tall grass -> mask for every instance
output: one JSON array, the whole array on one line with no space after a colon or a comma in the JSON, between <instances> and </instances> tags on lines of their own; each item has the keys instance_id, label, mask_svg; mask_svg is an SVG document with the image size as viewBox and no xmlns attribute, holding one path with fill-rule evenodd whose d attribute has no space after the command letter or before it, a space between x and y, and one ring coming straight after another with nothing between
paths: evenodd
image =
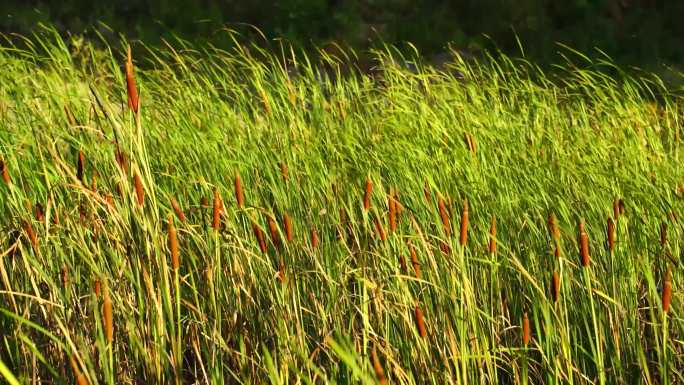
<instances>
[{"instance_id":1,"label":"tall grass","mask_svg":"<svg viewBox=\"0 0 684 385\"><path fill-rule=\"evenodd\" d=\"M468 62L456 56L443 70L434 69L389 47L375 53L375 73L349 71L356 61L353 51L308 57L285 46L274 55L224 32L235 44L230 51L176 41L163 48L70 46L48 29L17 46L0 47L0 168L4 183L0 184L0 374L5 381L27 383L130 384L138 383L407 384L577 384L684 383L679 255L682 229L674 217L684 206L678 191L684 180L681 159L682 99L651 74L629 76L606 60L591 61L569 49L554 73L543 73L531 63L498 55ZM460 217L458 240L451 228ZM235 200L221 198L233 189ZM412 60L416 72L402 66Z\"/></svg>"}]
</instances>

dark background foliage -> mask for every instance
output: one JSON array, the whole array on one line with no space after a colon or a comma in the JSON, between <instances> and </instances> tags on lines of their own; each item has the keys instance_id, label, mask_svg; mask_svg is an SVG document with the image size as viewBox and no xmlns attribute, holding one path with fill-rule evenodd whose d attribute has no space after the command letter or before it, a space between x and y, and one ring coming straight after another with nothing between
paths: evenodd
<instances>
[{"instance_id":1,"label":"dark background foliage","mask_svg":"<svg viewBox=\"0 0 684 385\"><path fill-rule=\"evenodd\" d=\"M426 56L435 55L445 51L448 44L468 52L495 47L514 55L521 53L515 36L520 39L526 56L541 64L557 61L558 41L583 52L596 55L596 46L621 64L651 67L666 64L678 66L684 62L683 40L684 36L684 0L463 0L446 1L430 0L248 0L114 0L104 1L82 0L2 0L0 4L0 31L30 34L39 22L54 25L65 35L90 35L95 28L103 31L106 37L116 39L121 34L153 45L174 35L193 41L208 40L221 45L216 33L223 25L249 34L249 25L257 26L267 37L283 37L301 46L309 47L335 41L362 50L377 42L398 43L410 41ZM111 30L101 27L100 22L110 26Z\"/></svg>"}]
</instances>

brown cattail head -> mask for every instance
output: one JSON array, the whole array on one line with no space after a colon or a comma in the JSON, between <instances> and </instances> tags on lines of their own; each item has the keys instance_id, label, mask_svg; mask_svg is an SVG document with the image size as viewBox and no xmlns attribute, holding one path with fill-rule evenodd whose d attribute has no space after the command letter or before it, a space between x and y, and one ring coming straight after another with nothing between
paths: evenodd
<instances>
[{"instance_id":1,"label":"brown cattail head","mask_svg":"<svg viewBox=\"0 0 684 385\"><path fill-rule=\"evenodd\" d=\"M384 370L382 366L378 357L377 352L376 346L372 346L371 355L372 363L377 380L379 385L386 385L387 381Z\"/></svg>"},{"instance_id":2,"label":"brown cattail head","mask_svg":"<svg viewBox=\"0 0 684 385\"><path fill-rule=\"evenodd\" d=\"M374 216L374 223L376 231L376 233L381 241L384 242L386 239L386 234L381 221L378 217L378 215Z\"/></svg>"},{"instance_id":3,"label":"brown cattail head","mask_svg":"<svg viewBox=\"0 0 684 385\"><path fill-rule=\"evenodd\" d=\"M135 81L133 67L131 50L130 45L127 50L127 59L125 67L126 81L128 97L128 106L136 113L138 112L139 102L139 98Z\"/></svg>"},{"instance_id":4,"label":"brown cattail head","mask_svg":"<svg viewBox=\"0 0 684 385\"><path fill-rule=\"evenodd\" d=\"M252 228L256 238L257 238L258 244L261 252L265 254L267 253L267 247L263 230L255 223L252 223Z\"/></svg>"},{"instance_id":5,"label":"brown cattail head","mask_svg":"<svg viewBox=\"0 0 684 385\"><path fill-rule=\"evenodd\" d=\"M559 245L556 245L554 250L554 254L555 258L560 258L561 256L561 249Z\"/></svg>"},{"instance_id":6,"label":"brown cattail head","mask_svg":"<svg viewBox=\"0 0 684 385\"><path fill-rule=\"evenodd\" d=\"M2 178L4 183L8 186L11 182L11 179L10 179L8 167L4 160L0 159L0 170L2 174Z\"/></svg>"},{"instance_id":7,"label":"brown cattail head","mask_svg":"<svg viewBox=\"0 0 684 385\"><path fill-rule=\"evenodd\" d=\"M615 242L615 224L612 218L609 217L607 220L607 241L608 249L611 254L614 252Z\"/></svg>"},{"instance_id":8,"label":"brown cattail head","mask_svg":"<svg viewBox=\"0 0 684 385\"><path fill-rule=\"evenodd\" d=\"M217 188L214 189L213 210L213 215L212 228L215 230L219 230L220 226L220 218L222 207L222 202L221 197Z\"/></svg>"},{"instance_id":9,"label":"brown cattail head","mask_svg":"<svg viewBox=\"0 0 684 385\"><path fill-rule=\"evenodd\" d=\"M583 267L588 267L590 263L589 247L589 243L588 236L585 230L583 221L580 221L579 226L579 249L581 258L581 262Z\"/></svg>"},{"instance_id":10,"label":"brown cattail head","mask_svg":"<svg viewBox=\"0 0 684 385\"><path fill-rule=\"evenodd\" d=\"M671 268L668 268L663 285L662 296L662 305L664 313L668 313L670 308L671 300L672 289L671 274Z\"/></svg>"},{"instance_id":11,"label":"brown cattail head","mask_svg":"<svg viewBox=\"0 0 684 385\"><path fill-rule=\"evenodd\" d=\"M277 278L281 283L284 282L285 278L286 269L286 265L284 261L281 256L279 262L278 271L276 276Z\"/></svg>"},{"instance_id":12,"label":"brown cattail head","mask_svg":"<svg viewBox=\"0 0 684 385\"><path fill-rule=\"evenodd\" d=\"M244 206L244 194L242 188L241 178L239 173L236 173L234 182L236 201L239 208L243 208Z\"/></svg>"},{"instance_id":13,"label":"brown cattail head","mask_svg":"<svg viewBox=\"0 0 684 385\"><path fill-rule=\"evenodd\" d=\"M370 177L367 177L365 188L365 192L363 204L364 204L364 210L368 211L370 209L371 205L371 198L373 186Z\"/></svg>"},{"instance_id":14,"label":"brown cattail head","mask_svg":"<svg viewBox=\"0 0 684 385\"><path fill-rule=\"evenodd\" d=\"M388 196L389 216L390 233L395 232L397 227L396 219L397 213L397 203L394 196L394 189L390 187L390 191Z\"/></svg>"},{"instance_id":15,"label":"brown cattail head","mask_svg":"<svg viewBox=\"0 0 684 385\"><path fill-rule=\"evenodd\" d=\"M618 201L619 213L622 217L623 215L624 217L626 210L625 204L623 199L619 199Z\"/></svg>"},{"instance_id":16,"label":"brown cattail head","mask_svg":"<svg viewBox=\"0 0 684 385\"><path fill-rule=\"evenodd\" d=\"M114 324L112 306L111 300L108 287L105 285L103 297L103 323L105 335L106 339L108 343L112 343L114 336Z\"/></svg>"},{"instance_id":17,"label":"brown cattail head","mask_svg":"<svg viewBox=\"0 0 684 385\"><path fill-rule=\"evenodd\" d=\"M618 198L615 198L613 204L613 217L616 222L618 221L620 213L619 205L619 201Z\"/></svg>"},{"instance_id":18,"label":"brown cattail head","mask_svg":"<svg viewBox=\"0 0 684 385\"><path fill-rule=\"evenodd\" d=\"M416 304L414 311L416 325L419 335L423 338L425 338L427 334L425 325L424 320L423 314L420 308Z\"/></svg>"},{"instance_id":19,"label":"brown cattail head","mask_svg":"<svg viewBox=\"0 0 684 385\"><path fill-rule=\"evenodd\" d=\"M200 206L205 209L209 207L209 201L207 197L205 196L203 196L200 201Z\"/></svg>"},{"instance_id":20,"label":"brown cattail head","mask_svg":"<svg viewBox=\"0 0 684 385\"><path fill-rule=\"evenodd\" d=\"M560 292L560 280L559 275L557 271L554 271L552 276L551 291L552 299L554 303L558 301Z\"/></svg>"},{"instance_id":21,"label":"brown cattail head","mask_svg":"<svg viewBox=\"0 0 684 385\"><path fill-rule=\"evenodd\" d=\"M550 234L554 242L557 246L560 244L560 232L555 214L551 212L548 219L548 223Z\"/></svg>"},{"instance_id":22,"label":"brown cattail head","mask_svg":"<svg viewBox=\"0 0 684 385\"><path fill-rule=\"evenodd\" d=\"M490 255L491 254L496 254L497 243L496 238L497 233L496 224L496 217L492 216L491 224L490 229L490 235L489 233L490 238L488 247Z\"/></svg>"},{"instance_id":23,"label":"brown cattail head","mask_svg":"<svg viewBox=\"0 0 684 385\"><path fill-rule=\"evenodd\" d=\"M450 223L449 214L443 197L439 194L438 201L438 207L440 216L443 226L444 232L447 238L451 236L451 227Z\"/></svg>"},{"instance_id":24,"label":"brown cattail head","mask_svg":"<svg viewBox=\"0 0 684 385\"><path fill-rule=\"evenodd\" d=\"M176 200L175 198L171 197L170 200L171 205L178 218L182 223L186 223L186 218L180 206Z\"/></svg>"},{"instance_id":25,"label":"brown cattail head","mask_svg":"<svg viewBox=\"0 0 684 385\"><path fill-rule=\"evenodd\" d=\"M663 221L660 226L660 243L662 247L666 247L665 246L667 242L667 223Z\"/></svg>"},{"instance_id":26,"label":"brown cattail head","mask_svg":"<svg viewBox=\"0 0 684 385\"><path fill-rule=\"evenodd\" d=\"M281 177L282 175L283 181L287 182L289 176L289 172L287 164L283 162L281 162L280 165Z\"/></svg>"},{"instance_id":27,"label":"brown cattail head","mask_svg":"<svg viewBox=\"0 0 684 385\"><path fill-rule=\"evenodd\" d=\"M422 273L420 264L418 260L417 253L415 249L411 243L409 243L408 246L410 254L411 260L412 265L417 278L420 279L422 278Z\"/></svg>"},{"instance_id":28,"label":"brown cattail head","mask_svg":"<svg viewBox=\"0 0 684 385\"><path fill-rule=\"evenodd\" d=\"M36 234L30 221L24 221L23 227L33 247L36 248L38 247L38 239Z\"/></svg>"},{"instance_id":29,"label":"brown cattail head","mask_svg":"<svg viewBox=\"0 0 684 385\"><path fill-rule=\"evenodd\" d=\"M72 354L70 357L70 363L73 373L77 385L88 385L89 383L84 375L81 370L76 359L76 355Z\"/></svg>"},{"instance_id":30,"label":"brown cattail head","mask_svg":"<svg viewBox=\"0 0 684 385\"><path fill-rule=\"evenodd\" d=\"M529 313L525 312L523 317L522 328L522 340L524 347L528 346L530 339L530 328L528 314Z\"/></svg>"},{"instance_id":31,"label":"brown cattail head","mask_svg":"<svg viewBox=\"0 0 684 385\"><path fill-rule=\"evenodd\" d=\"M281 240L279 235L277 223L273 216L269 215L268 216L268 224L272 242L276 247L280 247Z\"/></svg>"},{"instance_id":32,"label":"brown cattail head","mask_svg":"<svg viewBox=\"0 0 684 385\"><path fill-rule=\"evenodd\" d=\"M96 278L94 281L94 287L93 289L95 294L97 298L100 298L101 294L101 282L99 278Z\"/></svg>"},{"instance_id":33,"label":"brown cattail head","mask_svg":"<svg viewBox=\"0 0 684 385\"><path fill-rule=\"evenodd\" d=\"M466 197L463 204L463 209L461 218L460 233L460 245L464 247L467 243L467 239L469 220L469 212L468 201Z\"/></svg>"},{"instance_id":34,"label":"brown cattail head","mask_svg":"<svg viewBox=\"0 0 684 385\"><path fill-rule=\"evenodd\" d=\"M44 211L43 207L41 203L37 202L35 208L35 212L36 218L39 222L44 223L45 221Z\"/></svg>"},{"instance_id":35,"label":"brown cattail head","mask_svg":"<svg viewBox=\"0 0 684 385\"><path fill-rule=\"evenodd\" d=\"M405 255L400 254L399 257L399 261L402 274L407 274L407 267L406 260L404 256Z\"/></svg>"},{"instance_id":36,"label":"brown cattail head","mask_svg":"<svg viewBox=\"0 0 684 385\"><path fill-rule=\"evenodd\" d=\"M170 214L168 220L168 239L169 249L171 254L172 264L173 270L178 270L180 266L179 254L179 250L177 236L173 218Z\"/></svg>"},{"instance_id":37,"label":"brown cattail head","mask_svg":"<svg viewBox=\"0 0 684 385\"><path fill-rule=\"evenodd\" d=\"M129 161L128 156L125 152L122 152L118 147L115 151L115 159L120 169L123 173L128 173L128 165Z\"/></svg>"},{"instance_id":38,"label":"brown cattail head","mask_svg":"<svg viewBox=\"0 0 684 385\"><path fill-rule=\"evenodd\" d=\"M84 154L82 150L79 150L77 161L77 179L82 182L83 182L84 174L84 167L85 161Z\"/></svg>"},{"instance_id":39,"label":"brown cattail head","mask_svg":"<svg viewBox=\"0 0 684 385\"><path fill-rule=\"evenodd\" d=\"M313 249L319 248L318 247L320 242L318 236L317 232L315 228L312 228L311 231L311 245Z\"/></svg>"},{"instance_id":40,"label":"brown cattail head","mask_svg":"<svg viewBox=\"0 0 684 385\"><path fill-rule=\"evenodd\" d=\"M136 199L139 206L142 207L144 203L144 190L142 180L139 174L136 172L134 175L134 184L136 196Z\"/></svg>"},{"instance_id":41,"label":"brown cattail head","mask_svg":"<svg viewBox=\"0 0 684 385\"><path fill-rule=\"evenodd\" d=\"M291 217L286 213L285 212L283 222L284 220L284 225L286 236L287 241L290 242L293 240L293 226Z\"/></svg>"}]
</instances>

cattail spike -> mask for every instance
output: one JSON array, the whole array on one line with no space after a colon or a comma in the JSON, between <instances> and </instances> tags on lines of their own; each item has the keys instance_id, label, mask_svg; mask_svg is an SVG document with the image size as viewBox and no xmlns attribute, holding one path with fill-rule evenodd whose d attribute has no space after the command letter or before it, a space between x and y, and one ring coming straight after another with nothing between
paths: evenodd
<instances>
[{"instance_id":1,"label":"cattail spike","mask_svg":"<svg viewBox=\"0 0 684 385\"><path fill-rule=\"evenodd\" d=\"M522 326L523 333L522 338L523 345L526 347L528 346L530 339L530 328L528 314L526 311L524 314Z\"/></svg>"},{"instance_id":2,"label":"cattail spike","mask_svg":"<svg viewBox=\"0 0 684 385\"><path fill-rule=\"evenodd\" d=\"M84 154L82 150L79 150L77 161L77 179L83 183L84 182L83 177L84 179L84 167L85 161Z\"/></svg>"},{"instance_id":3,"label":"cattail spike","mask_svg":"<svg viewBox=\"0 0 684 385\"><path fill-rule=\"evenodd\" d=\"M468 201L466 197L463 204L463 210L461 219L460 234L460 245L465 248L467 241L467 237L469 221L469 212Z\"/></svg>"},{"instance_id":4,"label":"cattail spike","mask_svg":"<svg viewBox=\"0 0 684 385\"><path fill-rule=\"evenodd\" d=\"M665 247L667 243L667 232L668 228L667 223L663 221L660 226L660 243L662 247Z\"/></svg>"},{"instance_id":5,"label":"cattail spike","mask_svg":"<svg viewBox=\"0 0 684 385\"><path fill-rule=\"evenodd\" d=\"M213 210L213 215L212 228L215 230L219 230L220 226L220 218L222 207L222 202L220 194L217 188L214 189Z\"/></svg>"},{"instance_id":6,"label":"cattail spike","mask_svg":"<svg viewBox=\"0 0 684 385\"><path fill-rule=\"evenodd\" d=\"M293 226L291 218L286 212L284 215L284 224L286 236L286 238L288 242L292 242L293 238Z\"/></svg>"},{"instance_id":7,"label":"cattail spike","mask_svg":"<svg viewBox=\"0 0 684 385\"><path fill-rule=\"evenodd\" d=\"M34 249L38 247L38 239L36 234L30 221L25 221L23 226L31 243L34 248Z\"/></svg>"},{"instance_id":8,"label":"cattail spike","mask_svg":"<svg viewBox=\"0 0 684 385\"><path fill-rule=\"evenodd\" d=\"M138 114L139 104L139 98L135 80L133 67L131 49L128 45L127 54L127 59L125 67L126 81L128 97L128 106L132 109L134 113Z\"/></svg>"},{"instance_id":9,"label":"cattail spike","mask_svg":"<svg viewBox=\"0 0 684 385\"><path fill-rule=\"evenodd\" d=\"M70 356L70 365L72 369L74 377L76 380L76 384L79 385L88 385L89 383L87 380L85 376L82 372L77 362L75 353Z\"/></svg>"},{"instance_id":10,"label":"cattail spike","mask_svg":"<svg viewBox=\"0 0 684 385\"><path fill-rule=\"evenodd\" d=\"M408 244L411 260L411 262L414 269L415 274L418 279L422 279L422 273L420 264L418 260L417 253L415 249L411 243Z\"/></svg>"},{"instance_id":11,"label":"cattail spike","mask_svg":"<svg viewBox=\"0 0 684 385\"><path fill-rule=\"evenodd\" d=\"M414 311L416 326L420 337L425 338L427 334L425 325L424 321L424 317L422 312L420 308L416 304Z\"/></svg>"},{"instance_id":12,"label":"cattail spike","mask_svg":"<svg viewBox=\"0 0 684 385\"><path fill-rule=\"evenodd\" d=\"M134 184L137 202L137 204L141 207L143 206L144 202L144 190L142 180L139 174L136 172L134 175Z\"/></svg>"},{"instance_id":13,"label":"cattail spike","mask_svg":"<svg viewBox=\"0 0 684 385\"><path fill-rule=\"evenodd\" d=\"M11 182L11 179L10 179L8 167L4 160L0 159L0 170L2 174L2 178L4 183L9 186Z\"/></svg>"},{"instance_id":14,"label":"cattail spike","mask_svg":"<svg viewBox=\"0 0 684 385\"><path fill-rule=\"evenodd\" d=\"M320 242L318 237L317 232L315 228L312 228L311 231L311 245L313 249L314 249L318 248Z\"/></svg>"},{"instance_id":15,"label":"cattail spike","mask_svg":"<svg viewBox=\"0 0 684 385\"><path fill-rule=\"evenodd\" d=\"M267 247L263 230L255 223L252 223L253 233L254 231L255 236L257 239L260 250L263 254L267 254Z\"/></svg>"},{"instance_id":16,"label":"cattail spike","mask_svg":"<svg viewBox=\"0 0 684 385\"><path fill-rule=\"evenodd\" d=\"M103 299L103 322L105 334L106 339L108 343L112 343L114 336L114 324L112 306L111 300L108 287L105 284Z\"/></svg>"},{"instance_id":17,"label":"cattail spike","mask_svg":"<svg viewBox=\"0 0 684 385\"><path fill-rule=\"evenodd\" d=\"M444 232L447 238L451 237L451 228L448 210L447 209L443 197L440 195L438 198L438 207L440 216L443 226Z\"/></svg>"},{"instance_id":18,"label":"cattail spike","mask_svg":"<svg viewBox=\"0 0 684 385\"><path fill-rule=\"evenodd\" d=\"M268 224L271 237L271 239L274 245L279 248L281 243L280 235L279 235L277 223L274 218L273 216L269 215L268 218Z\"/></svg>"},{"instance_id":19,"label":"cattail spike","mask_svg":"<svg viewBox=\"0 0 684 385\"><path fill-rule=\"evenodd\" d=\"M590 263L589 246L589 242L587 233L586 233L583 220L581 220L579 224L579 249L581 258L581 262L583 267L588 267Z\"/></svg>"},{"instance_id":20,"label":"cattail spike","mask_svg":"<svg viewBox=\"0 0 684 385\"><path fill-rule=\"evenodd\" d=\"M370 177L368 177L366 181L365 190L364 200L363 202L364 206L364 210L367 211L370 209L371 205L371 198L373 186Z\"/></svg>"},{"instance_id":21,"label":"cattail spike","mask_svg":"<svg viewBox=\"0 0 684 385\"><path fill-rule=\"evenodd\" d=\"M558 301L560 292L560 279L558 273L554 270L552 277L552 282L551 291L553 302L555 303Z\"/></svg>"},{"instance_id":22,"label":"cattail spike","mask_svg":"<svg viewBox=\"0 0 684 385\"><path fill-rule=\"evenodd\" d=\"M496 220L496 216L492 216L490 231L489 249L489 253L492 255L496 254L497 245L496 234L497 236Z\"/></svg>"},{"instance_id":23,"label":"cattail spike","mask_svg":"<svg viewBox=\"0 0 684 385\"><path fill-rule=\"evenodd\" d=\"M287 164L285 162L281 162L280 165L281 176L282 176L284 182L287 182L289 177L289 172Z\"/></svg>"},{"instance_id":24,"label":"cattail spike","mask_svg":"<svg viewBox=\"0 0 684 385\"><path fill-rule=\"evenodd\" d=\"M548 220L549 230L552 238L556 245L557 247L560 243L560 232L557 221L556 217L553 212L549 216Z\"/></svg>"},{"instance_id":25,"label":"cattail spike","mask_svg":"<svg viewBox=\"0 0 684 385\"><path fill-rule=\"evenodd\" d=\"M377 215L374 218L374 223L376 230L376 232L379 238L382 242L385 242L386 238L386 236L385 231L381 222Z\"/></svg>"},{"instance_id":26,"label":"cattail spike","mask_svg":"<svg viewBox=\"0 0 684 385\"><path fill-rule=\"evenodd\" d=\"M663 285L662 296L662 307L664 313L668 313L670 308L671 300L672 289L671 274L671 268L668 268Z\"/></svg>"},{"instance_id":27,"label":"cattail spike","mask_svg":"<svg viewBox=\"0 0 684 385\"><path fill-rule=\"evenodd\" d=\"M371 355L372 363L377 380L379 385L387 385L387 380L383 368L378 357L377 352L376 346L372 346Z\"/></svg>"},{"instance_id":28,"label":"cattail spike","mask_svg":"<svg viewBox=\"0 0 684 385\"><path fill-rule=\"evenodd\" d=\"M171 197L170 200L171 205L174 211L179 219L182 223L187 223L186 218L180 206L176 200L175 198Z\"/></svg>"},{"instance_id":29,"label":"cattail spike","mask_svg":"<svg viewBox=\"0 0 684 385\"><path fill-rule=\"evenodd\" d=\"M394 189L390 187L390 191L388 197L389 215L390 233L395 233L397 226L396 220L397 212L397 203L394 197Z\"/></svg>"},{"instance_id":30,"label":"cattail spike","mask_svg":"<svg viewBox=\"0 0 684 385\"><path fill-rule=\"evenodd\" d=\"M173 270L178 270L180 266L179 254L179 250L176 231L174 224L173 217L169 214L168 221L168 237L169 249L171 253L172 265Z\"/></svg>"}]
</instances>

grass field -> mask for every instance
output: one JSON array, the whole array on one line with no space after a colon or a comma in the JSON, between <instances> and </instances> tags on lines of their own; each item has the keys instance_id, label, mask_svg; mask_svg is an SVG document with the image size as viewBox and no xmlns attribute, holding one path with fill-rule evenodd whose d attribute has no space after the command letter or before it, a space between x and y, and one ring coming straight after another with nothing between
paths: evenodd
<instances>
[{"instance_id":1,"label":"grass field","mask_svg":"<svg viewBox=\"0 0 684 385\"><path fill-rule=\"evenodd\" d=\"M655 76L629 77L606 62L589 62L573 54L579 64L558 66L556 75L544 74L529 63L500 56L469 62L456 59L442 71L418 65L414 73L403 68L395 51L377 52L378 70L373 76L343 72L342 61L323 54L319 62L288 50L273 55L239 44L231 51L196 49L182 42L146 52L147 59L126 64L126 46L101 49L68 46L56 37L30 38L22 50L6 44L0 53L0 378L10 384L325 384L684 384L684 325L681 318L680 267L684 172L680 164L684 103Z\"/></svg>"}]
</instances>

